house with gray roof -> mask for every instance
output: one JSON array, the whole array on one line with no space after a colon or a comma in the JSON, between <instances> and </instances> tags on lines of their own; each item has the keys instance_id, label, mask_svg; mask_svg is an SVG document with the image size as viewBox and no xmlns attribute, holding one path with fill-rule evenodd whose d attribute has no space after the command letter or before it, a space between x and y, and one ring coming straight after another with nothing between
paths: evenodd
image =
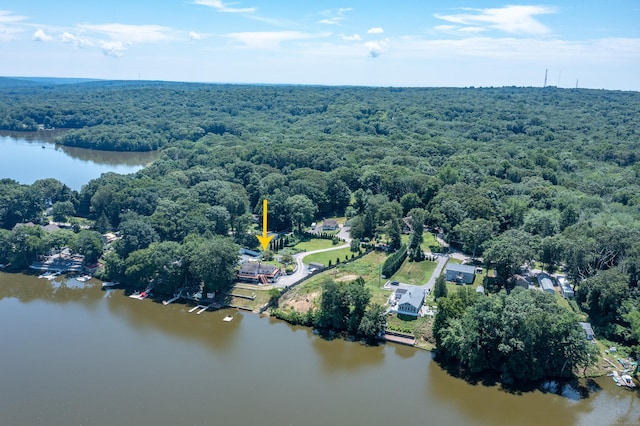
<instances>
[{"instance_id":1,"label":"house with gray roof","mask_svg":"<svg viewBox=\"0 0 640 426\"><path fill-rule=\"evenodd\" d=\"M587 341L588 340L593 340L594 336L594 333L591 324L586 322L579 322L579 324L583 329L585 333Z\"/></svg>"},{"instance_id":2,"label":"house with gray roof","mask_svg":"<svg viewBox=\"0 0 640 426\"><path fill-rule=\"evenodd\" d=\"M538 282L542 291L554 294L555 294L555 290L554 287L553 282L550 276L544 273L542 273L538 275Z\"/></svg>"},{"instance_id":3,"label":"house with gray roof","mask_svg":"<svg viewBox=\"0 0 640 426\"><path fill-rule=\"evenodd\" d=\"M469 284L473 283L475 276L475 267L471 265L466 265L448 262L446 266L445 272L446 280L452 282L459 284Z\"/></svg>"},{"instance_id":4,"label":"house with gray roof","mask_svg":"<svg viewBox=\"0 0 640 426\"><path fill-rule=\"evenodd\" d=\"M400 314L415 316L417 317L426 295L426 290L412 286L407 286L405 289L396 289L397 309L397 313ZM397 297L399 293L401 297Z\"/></svg>"}]
</instances>

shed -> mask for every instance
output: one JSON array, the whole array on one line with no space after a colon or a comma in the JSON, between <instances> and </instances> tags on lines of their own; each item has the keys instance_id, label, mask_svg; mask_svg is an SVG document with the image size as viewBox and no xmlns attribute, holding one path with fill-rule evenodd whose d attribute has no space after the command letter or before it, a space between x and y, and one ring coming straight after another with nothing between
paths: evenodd
<instances>
[{"instance_id":1,"label":"shed","mask_svg":"<svg viewBox=\"0 0 640 426\"><path fill-rule=\"evenodd\" d=\"M471 265L465 265L453 263L447 263L445 273L447 281L455 282L459 284L469 284L473 283L475 276L475 267Z\"/></svg>"},{"instance_id":2,"label":"shed","mask_svg":"<svg viewBox=\"0 0 640 426\"><path fill-rule=\"evenodd\" d=\"M575 294L573 290L569 284L565 276L561 275L560 275L556 278L558 283L562 294L565 299L569 299L574 297Z\"/></svg>"},{"instance_id":3,"label":"shed","mask_svg":"<svg viewBox=\"0 0 640 426\"><path fill-rule=\"evenodd\" d=\"M579 322L579 324L583 329L585 333L587 341L588 340L593 340L594 336L594 333L591 324L586 322Z\"/></svg>"}]
</instances>

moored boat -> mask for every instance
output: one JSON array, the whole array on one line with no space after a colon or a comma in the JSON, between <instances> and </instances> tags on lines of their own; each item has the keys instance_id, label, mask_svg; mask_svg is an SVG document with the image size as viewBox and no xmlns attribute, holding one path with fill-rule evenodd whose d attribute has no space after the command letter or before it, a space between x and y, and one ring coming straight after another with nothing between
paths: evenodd
<instances>
[{"instance_id":1,"label":"moored boat","mask_svg":"<svg viewBox=\"0 0 640 426\"><path fill-rule=\"evenodd\" d=\"M102 283L102 287L103 289L108 288L112 288L118 286L120 283L116 281L107 281L109 282L104 282Z\"/></svg>"},{"instance_id":2,"label":"moored boat","mask_svg":"<svg viewBox=\"0 0 640 426\"><path fill-rule=\"evenodd\" d=\"M620 375L621 383L624 385L631 388L635 388L636 386L631 376L627 374L623 374L621 377Z\"/></svg>"}]
</instances>

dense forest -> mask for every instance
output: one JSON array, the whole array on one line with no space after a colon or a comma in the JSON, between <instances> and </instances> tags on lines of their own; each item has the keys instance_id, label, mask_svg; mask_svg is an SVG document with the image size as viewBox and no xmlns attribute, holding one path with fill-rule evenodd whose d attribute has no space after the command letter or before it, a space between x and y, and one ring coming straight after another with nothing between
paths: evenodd
<instances>
[{"instance_id":1,"label":"dense forest","mask_svg":"<svg viewBox=\"0 0 640 426\"><path fill-rule=\"evenodd\" d=\"M6 85L0 88L0 129L25 131L56 127L71 129L58 139L59 144L109 150L162 150L160 159L132 176L106 174L75 192L56 181L44 180L29 186L5 179L0 183L0 262L23 268L34 256L70 241L81 249L93 238L87 231L64 236L13 225L28 221L41 222L43 210L51 205L59 216L88 218L98 232L118 229L124 237L104 259L110 277L142 282L155 275L168 293L187 277L201 278L213 288L228 284L231 274L220 247L257 246L251 230L254 214L261 214L262 199L269 200L269 223L276 231L299 228L318 218L347 215L355 238L362 240L385 236L393 248L400 248L401 217L411 216L415 226L425 225L443 234L445 240L496 270L496 278L487 289L494 293L513 288L513 277L525 263L539 262L547 272L563 268L576 290L576 309L587 314L600 336L631 346L637 345L640 334L638 279L640 272L640 119L640 93L581 89L533 88L388 88L214 85L149 82L91 82L61 85ZM439 326L450 331L475 317L464 312L491 308L500 319L514 302L504 294L488 302L461 303ZM535 310L548 305L548 300L513 297ZM222 260L217 267L199 262L198 252ZM468 342L448 340L451 356ZM416 241L411 242L402 254L416 259ZM506 354L495 353L494 363ZM555 374L564 366L552 365Z\"/></svg>"}]
</instances>

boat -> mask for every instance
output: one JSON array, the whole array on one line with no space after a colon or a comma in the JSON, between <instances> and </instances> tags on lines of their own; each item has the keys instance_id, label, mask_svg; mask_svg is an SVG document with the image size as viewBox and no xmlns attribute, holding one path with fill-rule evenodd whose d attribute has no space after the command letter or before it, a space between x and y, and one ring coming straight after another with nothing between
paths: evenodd
<instances>
[{"instance_id":1,"label":"boat","mask_svg":"<svg viewBox=\"0 0 640 426\"><path fill-rule=\"evenodd\" d=\"M627 374L623 374L620 378L623 385L624 385L631 388L635 388L636 386L631 376Z\"/></svg>"},{"instance_id":2,"label":"boat","mask_svg":"<svg viewBox=\"0 0 640 426\"><path fill-rule=\"evenodd\" d=\"M91 275L84 275L80 277L76 277L75 279L80 282L85 282L91 279Z\"/></svg>"},{"instance_id":3,"label":"boat","mask_svg":"<svg viewBox=\"0 0 640 426\"><path fill-rule=\"evenodd\" d=\"M112 288L118 286L120 283L116 281L107 281L109 282L104 282L102 283L102 287L103 289L108 288Z\"/></svg>"},{"instance_id":4,"label":"boat","mask_svg":"<svg viewBox=\"0 0 640 426\"><path fill-rule=\"evenodd\" d=\"M613 380L616 384L618 386L622 386L622 380L618 372L616 371L614 371L612 376Z\"/></svg>"},{"instance_id":5,"label":"boat","mask_svg":"<svg viewBox=\"0 0 640 426\"><path fill-rule=\"evenodd\" d=\"M231 316L227 315L223 320L225 322L229 322L233 320L233 316Z\"/></svg>"},{"instance_id":6,"label":"boat","mask_svg":"<svg viewBox=\"0 0 640 426\"><path fill-rule=\"evenodd\" d=\"M48 271L38 276L38 278L47 279L54 274L53 273L52 271Z\"/></svg>"},{"instance_id":7,"label":"boat","mask_svg":"<svg viewBox=\"0 0 640 426\"><path fill-rule=\"evenodd\" d=\"M57 271L45 277L48 280L52 280L61 275L61 271Z\"/></svg>"}]
</instances>

